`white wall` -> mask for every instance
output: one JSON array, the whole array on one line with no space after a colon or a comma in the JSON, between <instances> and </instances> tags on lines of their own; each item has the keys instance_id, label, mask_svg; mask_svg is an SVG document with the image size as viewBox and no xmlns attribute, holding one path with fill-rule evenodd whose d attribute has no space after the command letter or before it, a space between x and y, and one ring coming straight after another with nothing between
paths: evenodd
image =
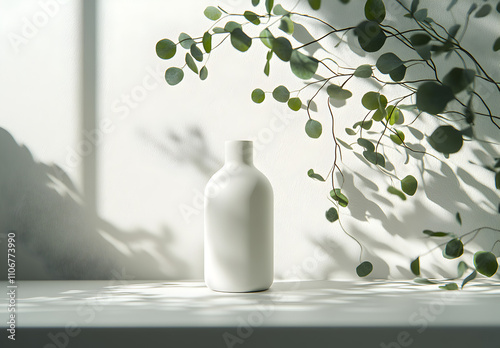
<instances>
[{"instance_id":1,"label":"white wall","mask_svg":"<svg viewBox=\"0 0 500 348\"><path fill-rule=\"evenodd\" d=\"M26 252L22 275L27 278L69 278L128 277L139 279L202 278L202 225L201 193L209 177L223 164L223 141L230 139L253 139L256 143L256 164L269 178L275 190L276 214L276 277L281 278L351 278L359 261L359 247L335 224L327 222L323 214L331 205L327 198L329 186L307 178L306 173L310 167L325 175L331 165L333 150L325 95L318 100L319 110L314 116L324 124L324 135L318 140L309 139L303 131L307 116L304 110L296 113L269 98L260 106L250 100L250 92L257 87L270 91L281 83L295 90L303 84L293 77L287 66L274 57L269 79L262 72L266 51L258 41L245 55L226 45L214 51L208 64L209 78L203 82L185 68L186 79L177 87L170 87L163 80L164 70L173 64L183 65L183 52L167 63L156 57L154 46L164 36L175 41L182 30L194 36L202 34L212 23L203 16L203 9L215 1L102 0L99 7L98 78L98 220L89 220L78 193L80 167L68 163L68 154L82 144L78 137L79 117L79 4L71 1L60 6L58 11L38 33L16 49L6 39L11 32L21 32L24 18L32 18L48 1L2 1L1 77L8 82L1 85L1 94L6 97L0 107L1 125L15 140L2 136L11 149L2 153L9 167L19 167L2 172L2 204L9 209L2 230L11 229L20 231ZM375 267L372 277L409 278L409 261L435 244L421 236L424 229L453 231L460 234L483 225L498 226L497 205L500 201L498 191L493 190L491 173L467 162L485 157L484 151L500 153L498 145L483 145L452 156L448 166L433 158L421 160L410 157L408 165L403 165L407 156L390 147L386 150L400 178L412 173L424 185L415 196L404 202L385 192L391 180L344 149L344 190L350 200L349 207L341 210L342 225L367 247L363 258L372 261ZM341 139L350 143L356 141L343 133L366 111L358 104L362 94L373 86L353 80L348 86L355 94L343 108L335 109L336 127ZM339 26L360 22L363 17L361 1L345 6L335 1L325 2L324 17ZM485 66L492 68L499 57L483 51L474 33L480 30L482 40L494 42L495 36L492 26L478 27L478 20L472 22L464 45L471 45ZM445 260L436 252L421 261L424 275L453 273L456 262ZM344 44L334 51L335 58L344 65L372 64L381 52L365 57L355 54ZM66 186L47 176L50 163L58 164L77 186L75 190L61 189ZM219 4L229 11L248 6L244 0L222 0ZM498 140L498 133L487 124L478 126L486 140ZM388 20L401 27L399 8L390 5ZM430 118L425 118L425 133L430 134L435 127ZM19 164L22 152L29 150L34 157ZM458 210L465 223L461 227L454 221ZM21 200L15 181L27 192ZM487 100L498 109L496 93ZM458 4L454 14L459 22L463 19ZM323 29L315 28L311 33L317 37ZM295 1L283 1L285 8ZM493 237L486 235L483 246Z\"/></svg>"}]
</instances>

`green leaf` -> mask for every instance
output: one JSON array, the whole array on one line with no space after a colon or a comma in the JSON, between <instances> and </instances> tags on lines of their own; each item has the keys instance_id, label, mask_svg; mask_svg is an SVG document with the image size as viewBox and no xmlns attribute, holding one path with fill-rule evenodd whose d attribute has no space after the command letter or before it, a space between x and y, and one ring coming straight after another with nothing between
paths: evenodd
<instances>
[{"instance_id":1,"label":"green leaf","mask_svg":"<svg viewBox=\"0 0 500 348\"><path fill-rule=\"evenodd\" d=\"M269 30L269 29L265 28L260 34L260 38L263 44L269 48L272 49L273 47L274 36L272 34Z\"/></svg>"},{"instance_id":2,"label":"green leaf","mask_svg":"<svg viewBox=\"0 0 500 348\"><path fill-rule=\"evenodd\" d=\"M288 105L291 110L296 111L300 110L301 106L302 106L302 102L301 102L300 98L296 97L292 98L291 97L288 101Z\"/></svg>"},{"instance_id":3,"label":"green leaf","mask_svg":"<svg viewBox=\"0 0 500 348\"><path fill-rule=\"evenodd\" d=\"M477 272L475 269L473 272L466 277L462 283L461 288L463 289L464 286L469 282L476 278L477 274Z\"/></svg>"},{"instance_id":4,"label":"green leaf","mask_svg":"<svg viewBox=\"0 0 500 348\"><path fill-rule=\"evenodd\" d=\"M461 278L465 272L468 268L468 266L464 261L460 261L457 267L457 278Z\"/></svg>"},{"instance_id":5,"label":"green leaf","mask_svg":"<svg viewBox=\"0 0 500 348\"><path fill-rule=\"evenodd\" d=\"M450 233L446 232L435 232L428 230L424 230L423 233L426 234L431 237L444 237L450 235Z\"/></svg>"},{"instance_id":6,"label":"green leaf","mask_svg":"<svg viewBox=\"0 0 500 348\"><path fill-rule=\"evenodd\" d=\"M405 134L401 131L400 130L396 130L396 133L398 134L392 134L390 135L390 139L395 143L399 145L400 145L404 142L405 138Z\"/></svg>"},{"instance_id":7,"label":"green leaf","mask_svg":"<svg viewBox=\"0 0 500 348\"><path fill-rule=\"evenodd\" d=\"M255 25L259 25L261 22L258 15L255 13L251 11L245 11L244 14L245 19L246 19L251 23Z\"/></svg>"},{"instance_id":8,"label":"green leaf","mask_svg":"<svg viewBox=\"0 0 500 348\"><path fill-rule=\"evenodd\" d=\"M446 106L448 102L454 99L453 91L450 87L433 82L425 82L418 87L417 92L417 108L428 113L434 115L438 114L445 110Z\"/></svg>"},{"instance_id":9,"label":"green leaf","mask_svg":"<svg viewBox=\"0 0 500 348\"><path fill-rule=\"evenodd\" d=\"M213 6L208 6L204 11L204 15L209 19L214 21L218 20L221 16L221 11L217 8Z\"/></svg>"},{"instance_id":10,"label":"green leaf","mask_svg":"<svg viewBox=\"0 0 500 348\"><path fill-rule=\"evenodd\" d=\"M168 84L172 86L177 84L182 81L183 77L184 77L184 73L182 69L176 67L172 67L168 69L167 69L165 73L165 78Z\"/></svg>"},{"instance_id":11,"label":"green leaf","mask_svg":"<svg viewBox=\"0 0 500 348\"><path fill-rule=\"evenodd\" d=\"M297 50L293 50L291 54L290 61L290 66L293 73L298 77L305 80L312 78L316 72L318 68L318 61L313 57L308 56L303 54Z\"/></svg>"},{"instance_id":12,"label":"green leaf","mask_svg":"<svg viewBox=\"0 0 500 348\"><path fill-rule=\"evenodd\" d=\"M500 37L496 39L493 45L493 51L495 51L495 52L500 50Z\"/></svg>"},{"instance_id":13,"label":"green leaf","mask_svg":"<svg viewBox=\"0 0 500 348\"><path fill-rule=\"evenodd\" d=\"M321 0L308 0L310 7L314 10L319 10L321 6Z\"/></svg>"},{"instance_id":14,"label":"green leaf","mask_svg":"<svg viewBox=\"0 0 500 348\"><path fill-rule=\"evenodd\" d=\"M359 126L366 130L369 130L371 127L373 123L372 119L367 121L362 121L356 122L353 126L354 130L355 129Z\"/></svg>"},{"instance_id":15,"label":"green leaf","mask_svg":"<svg viewBox=\"0 0 500 348\"><path fill-rule=\"evenodd\" d=\"M485 4L475 13L475 17L477 18L481 18L486 16L489 15L492 9L491 5L487 4Z\"/></svg>"},{"instance_id":16,"label":"green leaf","mask_svg":"<svg viewBox=\"0 0 500 348\"><path fill-rule=\"evenodd\" d=\"M414 281L415 283L428 285L437 284L437 283L428 279L424 278L415 278Z\"/></svg>"},{"instance_id":17,"label":"green leaf","mask_svg":"<svg viewBox=\"0 0 500 348\"><path fill-rule=\"evenodd\" d=\"M231 33L233 30L238 29L242 29L242 28L241 24L233 21L230 21L226 23L224 27L224 32Z\"/></svg>"},{"instance_id":18,"label":"green leaf","mask_svg":"<svg viewBox=\"0 0 500 348\"><path fill-rule=\"evenodd\" d=\"M273 6L274 6L274 0L267 0L265 1L266 11L270 14L271 14Z\"/></svg>"},{"instance_id":19,"label":"green leaf","mask_svg":"<svg viewBox=\"0 0 500 348\"><path fill-rule=\"evenodd\" d=\"M456 215L456 219L460 226L461 224L462 226L462 221L461 216L459 212L457 212Z\"/></svg>"},{"instance_id":20,"label":"green leaf","mask_svg":"<svg viewBox=\"0 0 500 348\"><path fill-rule=\"evenodd\" d=\"M405 65L402 65L397 68L393 70L389 73L389 75L394 82L398 82L403 80L405 76L407 69Z\"/></svg>"},{"instance_id":21,"label":"green leaf","mask_svg":"<svg viewBox=\"0 0 500 348\"><path fill-rule=\"evenodd\" d=\"M368 20L373 21L380 23L384 20L386 13L384 2L381 0L367 0L365 6L365 16Z\"/></svg>"},{"instance_id":22,"label":"green leaf","mask_svg":"<svg viewBox=\"0 0 500 348\"><path fill-rule=\"evenodd\" d=\"M356 135L356 132L353 130L349 128L345 128L345 132L349 135Z\"/></svg>"},{"instance_id":23,"label":"green leaf","mask_svg":"<svg viewBox=\"0 0 500 348\"><path fill-rule=\"evenodd\" d=\"M333 207L332 207L328 209L325 214L327 220L332 223L336 221L339 217L337 209Z\"/></svg>"},{"instance_id":24,"label":"green leaf","mask_svg":"<svg viewBox=\"0 0 500 348\"><path fill-rule=\"evenodd\" d=\"M440 289L447 290L458 290L459 288L457 284L455 283L448 283L448 284L441 286L439 286Z\"/></svg>"},{"instance_id":25,"label":"green leaf","mask_svg":"<svg viewBox=\"0 0 500 348\"><path fill-rule=\"evenodd\" d=\"M347 149L352 150L353 150L351 146L343 141L339 138L337 136L337 142Z\"/></svg>"},{"instance_id":26,"label":"green leaf","mask_svg":"<svg viewBox=\"0 0 500 348\"><path fill-rule=\"evenodd\" d=\"M392 186L389 186L387 190L390 193L399 197L404 201L406 200L406 195L404 193Z\"/></svg>"},{"instance_id":27,"label":"green leaf","mask_svg":"<svg viewBox=\"0 0 500 348\"><path fill-rule=\"evenodd\" d=\"M251 98L253 102L258 103L262 103L265 99L265 92L261 89L257 88L252 91Z\"/></svg>"},{"instance_id":28,"label":"green leaf","mask_svg":"<svg viewBox=\"0 0 500 348\"><path fill-rule=\"evenodd\" d=\"M368 78L372 76L372 69L371 65L367 64L363 65L362 65L357 68L354 73L354 76L361 78Z\"/></svg>"},{"instance_id":29,"label":"green leaf","mask_svg":"<svg viewBox=\"0 0 500 348\"><path fill-rule=\"evenodd\" d=\"M452 92L456 94L464 90L467 86L473 82L475 75L475 71L470 69L454 68L443 78L443 84L451 88Z\"/></svg>"},{"instance_id":30,"label":"green leaf","mask_svg":"<svg viewBox=\"0 0 500 348\"><path fill-rule=\"evenodd\" d=\"M390 73L393 70L401 66L404 62L397 56L393 53L389 52L389 53L382 54L378 59L376 63L376 66L381 73L386 74Z\"/></svg>"},{"instance_id":31,"label":"green leaf","mask_svg":"<svg viewBox=\"0 0 500 348\"><path fill-rule=\"evenodd\" d=\"M474 254L474 265L477 271L483 275L489 277L493 276L496 272L498 268L498 263L496 257L493 253L485 251L479 251Z\"/></svg>"},{"instance_id":32,"label":"green leaf","mask_svg":"<svg viewBox=\"0 0 500 348\"><path fill-rule=\"evenodd\" d=\"M203 61L203 54L201 50L195 45L192 45L190 51L193 58L200 62Z\"/></svg>"},{"instance_id":33,"label":"green leaf","mask_svg":"<svg viewBox=\"0 0 500 348\"><path fill-rule=\"evenodd\" d=\"M201 80L205 80L208 76L208 71L206 67L207 66L203 66L200 71L200 74L199 75Z\"/></svg>"},{"instance_id":34,"label":"green leaf","mask_svg":"<svg viewBox=\"0 0 500 348\"><path fill-rule=\"evenodd\" d=\"M259 5L260 1L261 0L252 0L252 5L255 7Z\"/></svg>"},{"instance_id":35,"label":"green leaf","mask_svg":"<svg viewBox=\"0 0 500 348\"><path fill-rule=\"evenodd\" d=\"M377 22L373 21L363 21L355 28L354 33L358 36L358 41L362 49L367 52L376 52L382 48L386 40L386 36L385 34Z\"/></svg>"},{"instance_id":36,"label":"green leaf","mask_svg":"<svg viewBox=\"0 0 500 348\"><path fill-rule=\"evenodd\" d=\"M311 178L324 182L326 180L319 174L315 173L313 169L309 169L311 170L308 170L307 175Z\"/></svg>"},{"instance_id":37,"label":"green leaf","mask_svg":"<svg viewBox=\"0 0 500 348\"><path fill-rule=\"evenodd\" d=\"M294 24L292 20L287 16L283 16L280 21L279 29L291 35L293 34L294 30Z\"/></svg>"},{"instance_id":38,"label":"green leaf","mask_svg":"<svg viewBox=\"0 0 500 348\"><path fill-rule=\"evenodd\" d=\"M368 275L372 272L373 268L373 264L368 261L365 261L356 267L356 272L359 277L364 277Z\"/></svg>"},{"instance_id":39,"label":"green leaf","mask_svg":"<svg viewBox=\"0 0 500 348\"><path fill-rule=\"evenodd\" d=\"M363 138L358 138L357 141L358 144L366 149L366 150L371 152L375 151L375 147L373 143L367 139Z\"/></svg>"},{"instance_id":40,"label":"green leaf","mask_svg":"<svg viewBox=\"0 0 500 348\"><path fill-rule=\"evenodd\" d=\"M250 47L252 43L252 39L248 36L239 28L234 28L236 29L232 30L230 35L231 37L231 42L233 46L233 47L242 52L243 52L247 51Z\"/></svg>"},{"instance_id":41,"label":"green leaf","mask_svg":"<svg viewBox=\"0 0 500 348\"><path fill-rule=\"evenodd\" d=\"M418 183L414 176L410 175L407 176L401 180L401 187L402 191L408 195L413 196L415 193L417 189L418 185Z\"/></svg>"},{"instance_id":42,"label":"green leaf","mask_svg":"<svg viewBox=\"0 0 500 348\"><path fill-rule=\"evenodd\" d=\"M344 207L348 207L347 206L349 202L348 198L342 193L340 189L336 188L335 189L330 191L330 195L334 200L338 202L340 206Z\"/></svg>"},{"instance_id":43,"label":"green leaf","mask_svg":"<svg viewBox=\"0 0 500 348\"><path fill-rule=\"evenodd\" d=\"M387 100L385 96L377 92L374 92L370 91L365 94L362 98L362 105L366 108L370 110L375 110L380 108L385 109L385 108L387 104Z\"/></svg>"},{"instance_id":44,"label":"green leaf","mask_svg":"<svg viewBox=\"0 0 500 348\"><path fill-rule=\"evenodd\" d=\"M264 72L266 76L269 76L270 70L270 62L268 59L268 62L267 60L264 68Z\"/></svg>"},{"instance_id":45,"label":"green leaf","mask_svg":"<svg viewBox=\"0 0 500 348\"><path fill-rule=\"evenodd\" d=\"M211 52L212 46L212 36L209 32L205 32L202 39L202 44L204 49L207 54Z\"/></svg>"},{"instance_id":46,"label":"green leaf","mask_svg":"<svg viewBox=\"0 0 500 348\"><path fill-rule=\"evenodd\" d=\"M314 138L319 138L322 132L322 125L318 121L311 119L310 119L306 122L305 129L306 133L309 137Z\"/></svg>"},{"instance_id":47,"label":"green leaf","mask_svg":"<svg viewBox=\"0 0 500 348\"><path fill-rule=\"evenodd\" d=\"M290 12L284 9L281 4L279 4L274 7L273 12L275 15L280 16L288 15Z\"/></svg>"},{"instance_id":48,"label":"green leaf","mask_svg":"<svg viewBox=\"0 0 500 348\"><path fill-rule=\"evenodd\" d=\"M280 85L273 90L272 94L275 100L276 100L279 102L285 103L289 100L290 96L290 92L289 91L285 86L281 85Z\"/></svg>"},{"instance_id":49,"label":"green leaf","mask_svg":"<svg viewBox=\"0 0 500 348\"><path fill-rule=\"evenodd\" d=\"M497 172L495 176L495 185L496 189L499 189L500 191L500 172Z\"/></svg>"},{"instance_id":50,"label":"green leaf","mask_svg":"<svg viewBox=\"0 0 500 348\"><path fill-rule=\"evenodd\" d=\"M215 27L212 29L214 33L226 33L227 31L223 28L217 27Z\"/></svg>"},{"instance_id":51,"label":"green leaf","mask_svg":"<svg viewBox=\"0 0 500 348\"><path fill-rule=\"evenodd\" d=\"M415 34L410 37L410 42L411 42L413 46L421 46L425 45L431 41L431 37L429 35L422 33L419 33Z\"/></svg>"},{"instance_id":52,"label":"green leaf","mask_svg":"<svg viewBox=\"0 0 500 348\"><path fill-rule=\"evenodd\" d=\"M447 243L445 248L443 251L443 256L448 259L454 259L459 257L463 254L464 248L462 241L457 238L454 238Z\"/></svg>"},{"instance_id":53,"label":"green leaf","mask_svg":"<svg viewBox=\"0 0 500 348\"><path fill-rule=\"evenodd\" d=\"M386 119L389 121L390 125L393 125L397 123L399 119L400 115L400 111L396 106L390 105L386 108Z\"/></svg>"},{"instance_id":54,"label":"green leaf","mask_svg":"<svg viewBox=\"0 0 500 348\"><path fill-rule=\"evenodd\" d=\"M364 157L371 163L375 165L378 165L382 167L385 167L385 159L383 155L382 154L369 151L364 151L363 154Z\"/></svg>"},{"instance_id":55,"label":"green leaf","mask_svg":"<svg viewBox=\"0 0 500 348\"><path fill-rule=\"evenodd\" d=\"M411 270L414 275L419 276L420 274L420 266L419 257L418 257L413 261L411 262L410 267Z\"/></svg>"},{"instance_id":56,"label":"green leaf","mask_svg":"<svg viewBox=\"0 0 500 348\"><path fill-rule=\"evenodd\" d=\"M156 52L159 58L164 59L169 59L173 57L175 55L176 51L176 44L170 40L168 39L164 39L159 41L156 45Z\"/></svg>"},{"instance_id":57,"label":"green leaf","mask_svg":"<svg viewBox=\"0 0 500 348\"><path fill-rule=\"evenodd\" d=\"M462 133L453 127L454 126L447 125L438 127L431 135L428 139L429 144L437 151L441 153L448 154L454 153L458 152L461 148L463 144L463 140Z\"/></svg>"},{"instance_id":58,"label":"green leaf","mask_svg":"<svg viewBox=\"0 0 500 348\"><path fill-rule=\"evenodd\" d=\"M187 34L185 33L181 33L179 36L179 42L181 46L185 49L190 49L191 47L191 45L195 44L194 40Z\"/></svg>"},{"instance_id":59,"label":"green leaf","mask_svg":"<svg viewBox=\"0 0 500 348\"><path fill-rule=\"evenodd\" d=\"M273 51L281 60L286 61L290 61L293 49L291 44L289 40L283 37L278 37L272 41L272 49Z\"/></svg>"},{"instance_id":60,"label":"green leaf","mask_svg":"<svg viewBox=\"0 0 500 348\"><path fill-rule=\"evenodd\" d=\"M387 111L388 110L379 108L379 109L376 110L372 116L372 119L375 121L381 121L385 119L387 115Z\"/></svg>"},{"instance_id":61,"label":"green leaf","mask_svg":"<svg viewBox=\"0 0 500 348\"><path fill-rule=\"evenodd\" d=\"M328 94L330 98L337 100L345 100L351 97L352 97L352 92L341 87L337 85L332 84L327 87L327 94Z\"/></svg>"},{"instance_id":62,"label":"green leaf","mask_svg":"<svg viewBox=\"0 0 500 348\"><path fill-rule=\"evenodd\" d=\"M185 61L187 65L194 73L198 74L198 69L192 57L189 53L186 53L185 60Z\"/></svg>"}]
</instances>

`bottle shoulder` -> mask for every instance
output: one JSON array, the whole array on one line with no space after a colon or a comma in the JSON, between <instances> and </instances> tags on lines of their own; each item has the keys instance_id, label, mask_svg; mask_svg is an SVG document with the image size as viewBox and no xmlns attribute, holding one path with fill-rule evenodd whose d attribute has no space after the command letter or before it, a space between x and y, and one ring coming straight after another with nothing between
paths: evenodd
<instances>
[{"instance_id":1,"label":"bottle shoulder","mask_svg":"<svg viewBox=\"0 0 500 348\"><path fill-rule=\"evenodd\" d=\"M264 187L272 191L272 187L270 182L266 176L259 169L252 165L231 165L226 164L209 179L207 186L215 185L220 186L239 186L244 185L250 187Z\"/></svg>"}]
</instances>

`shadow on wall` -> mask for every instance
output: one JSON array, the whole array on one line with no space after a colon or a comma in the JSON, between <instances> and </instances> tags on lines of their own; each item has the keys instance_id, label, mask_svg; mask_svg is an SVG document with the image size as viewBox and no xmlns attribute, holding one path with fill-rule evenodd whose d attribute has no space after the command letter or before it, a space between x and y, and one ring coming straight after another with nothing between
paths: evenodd
<instances>
[{"instance_id":1,"label":"shadow on wall","mask_svg":"<svg viewBox=\"0 0 500 348\"><path fill-rule=\"evenodd\" d=\"M169 251L169 244L172 240L173 233L166 226L160 236L155 236L147 231L141 230L123 231L97 217L93 217L85 207L85 203L67 174L59 166L35 162L27 147L18 145L14 138L4 129L0 127L0 259L7 260L6 236L10 232L16 232L16 278L25 280L50 279L157 279L159 274L163 274L165 279L175 279L185 273L185 264ZM0 268L0 279L7 279L7 263L2 261Z\"/></svg>"}]
</instances>

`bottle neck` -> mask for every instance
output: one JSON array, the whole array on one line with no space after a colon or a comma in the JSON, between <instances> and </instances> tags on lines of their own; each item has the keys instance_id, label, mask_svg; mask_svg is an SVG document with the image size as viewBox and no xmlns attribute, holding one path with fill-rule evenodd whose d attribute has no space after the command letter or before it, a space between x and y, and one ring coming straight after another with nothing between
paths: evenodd
<instances>
[{"instance_id":1,"label":"bottle neck","mask_svg":"<svg viewBox=\"0 0 500 348\"><path fill-rule=\"evenodd\" d=\"M225 163L236 163L249 165L253 165L253 145L252 141L225 141Z\"/></svg>"}]
</instances>

